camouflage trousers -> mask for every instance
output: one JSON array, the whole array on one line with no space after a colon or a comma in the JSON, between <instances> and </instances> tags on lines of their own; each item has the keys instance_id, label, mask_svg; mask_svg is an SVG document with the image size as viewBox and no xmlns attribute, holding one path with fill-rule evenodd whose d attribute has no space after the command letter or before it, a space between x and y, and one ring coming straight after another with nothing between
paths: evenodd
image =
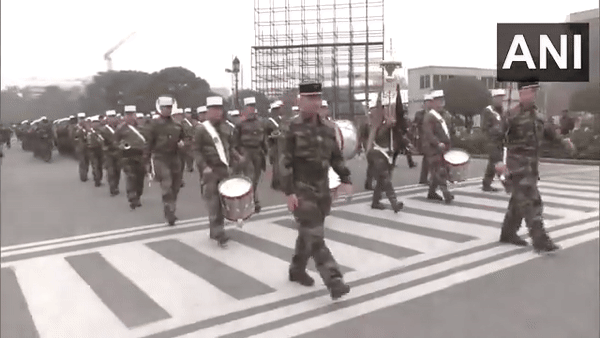
<instances>
[{"instance_id":1,"label":"camouflage trousers","mask_svg":"<svg viewBox=\"0 0 600 338\"><path fill-rule=\"evenodd\" d=\"M118 191L121 174L121 162L118 155L105 155L104 160L104 165L106 169L107 173L107 178L109 186L110 192L114 192Z\"/></svg>"},{"instance_id":2,"label":"camouflage trousers","mask_svg":"<svg viewBox=\"0 0 600 338\"><path fill-rule=\"evenodd\" d=\"M259 202L257 188L265 163L264 164L265 159L263 155L259 153L246 152L246 159L245 163L241 163L239 167L237 168L236 173L244 176L251 179L254 193L254 199L255 205L259 205Z\"/></svg>"},{"instance_id":3,"label":"camouflage trousers","mask_svg":"<svg viewBox=\"0 0 600 338\"><path fill-rule=\"evenodd\" d=\"M393 166L381 152L376 150L370 150L367 155L368 167L367 172L368 172L367 176L371 175L371 179L376 179L376 185L373 192L372 203L375 204L379 203L384 192L392 205L393 205L398 201L391 180L392 176Z\"/></svg>"},{"instance_id":4,"label":"camouflage trousers","mask_svg":"<svg viewBox=\"0 0 600 338\"><path fill-rule=\"evenodd\" d=\"M84 148L78 147L76 151L76 153L78 161L78 168L79 176L81 181L84 182L88 180L88 173L90 164L90 160L88 151Z\"/></svg>"},{"instance_id":5,"label":"camouflage trousers","mask_svg":"<svg viewBox=\"0 0 600 338\"><path fill-rule=\"evenodd\" d=\"M502 161L502 146L497 144L489 144L488 147L488 161L484 175L483 182L483 187L487 187L491 186L493 180L496 173L495 168L495 164Z\"/></svg>"},{"instance_id":6,"label":"camouflage trousers","mask_svg":"<svg viewBox=\"0 0 600 338\"><path fill-rule=\"evenodd\" d=\"M269 152L268 156L270 165L271 163L272 169L272 177L271 188L275 190L281 190L281 185L279 179L280 174L279 173L279 160L277 144L276 144L269 148Z\"/></svg>"},{"instance_id":7,"label":"camouflage trousers","mask_svg":"<svg viewBox=\"0 0 600 338\"><path fill-rule=\"evenodd\" d=\"M181 187L182 178L181 161L179 156L176 155L168 158L154 158L154 164L155 176L161 187L162 199L165 211L165 217L169 213L175 213L176 209L176 203L178 194Z\"/></svg>"},{"instance_id":8,"label":"camouflage trousers","mask_svg":"<svg viewBox=\"0 0 600 338\"><path fill-rule=\"evenodd\" d=\"M123 158L121 164L125 175L126 183L126 190L128 201L135 204L139 201L143 193L144 187L144 182L146 171L143 159L140 155L139 157L127 157Z\"/></svg>"},{"instance_id":9,"label":"camouflage trousers","mask_svg":"<svg viewBox=\"0 0 600 338\"><path fill-rule=\"evenodd\" d=\"M325 242L324 237L324 223L325 217L329 214L332 202L327 181L326 179L318 193L311 188L305 188L299 187L296 193L298 200L298 206L293 213L298 225L298 235L295 246L295 250L290 267L290 273L301 273L305 271L308 261L311 257L314 259L316 267L325 285L330 285L333 279L341 278L342 276L339 266Z\"/></svg>"},{"instance_id":10,"label":"camouflage trousers","mask_svg":"<svg viewBox=\"0 0 600 338\"><path fill-rule=\"evenodd\" d=\"M512 192L507 211L502 226L502 235L510 237L516 235L521 225L523 219L524 219L530 235L534 243L538 241L543 241L547 239L546 231L544 227L542 214L543 212L543 205L537 185L538 180L537 176L531 175L510 178L512 181Z\"/></svg>"},{"instance_id":11,"label":"camouflage trousers","mask_svg":"<svg viewBox=\"0 0 600 338\"><path fill-rule=\"evenodd\" d=\"M209 216L210 238L216 239L224 235L224 222L223 207L218 189L219 183L228 177L227 169L223 168L215 168L212 173L201 178L202 192L203 198L204 198Z\"/></svg>"},{"instance_id":12,"label":"camouflage trousers","mask_svg":"<svg viewBox=\"0 0 600 338\"><path fill-rule=\"evenodd\" d=\"M93 178L95 183L101 183L103 176L103 154L101 148L88 148L90 162L92 169Z\"/></svg>"},{"instance_id":13,"label":"camouflage trousers","mask_svg":"<svg viewBox=\"0 0 600 338\"><path fill-rule=\"evenodd\" d=\"M438 187L442 192L444 197L448 196L450 193L447 186L448 178L448 170L443 159L442 155L431 155L426 158L430 175L429 193L431 194L435 193Z\"/></svg>"},{"instance_id":14,"label":"camouflage trousers","mask_svg":"<svg viewBox=\"0 0 600 338\"><path fill-rule=\"evenodd\" d=\"M192 172L194 168L194 160L193 153L191 149L185 149L187 150L183 151L181 156L183 161L182 166L182 170L188 169L187 170L187 171Z\"/></svg>"}]
</instances>

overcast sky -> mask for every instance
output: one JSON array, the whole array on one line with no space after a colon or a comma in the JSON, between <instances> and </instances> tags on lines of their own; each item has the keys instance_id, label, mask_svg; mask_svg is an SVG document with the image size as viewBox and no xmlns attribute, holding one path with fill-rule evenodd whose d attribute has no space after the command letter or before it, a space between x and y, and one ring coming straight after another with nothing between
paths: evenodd
<instances>
[{"instance_id":1,"label":"overcast sky","mask_svg":"<svg viewBox=\"0 0 600 338\"><path fill-rule=\"evenodd\" d=\"M137 70L152 72L168 67L181 66L189 69L208 81L212 87L231 87L231 77L223 71L230 67L232 56L237 55L242 63L244 85L249 88L251 77L251 47L254 43L254 0L180 0L158 1L124 0L1 0L1 85L20 84L23 80L35 77L56 80L84 78L106 69L103 54L131 32L136 31L135 35L113 54L114 70ZM402 0L385 0L385 15L386 50L391 37L397 58L408 68L432 65L496 68L496 23L527 22L563 22L569 13L598 8L598 0Z\"/></svg>"}]
</instances>

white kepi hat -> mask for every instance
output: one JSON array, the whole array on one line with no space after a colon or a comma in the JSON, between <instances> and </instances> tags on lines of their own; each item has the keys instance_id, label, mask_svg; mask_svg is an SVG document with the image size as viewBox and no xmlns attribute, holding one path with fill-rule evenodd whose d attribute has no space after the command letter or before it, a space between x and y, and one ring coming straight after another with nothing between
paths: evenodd
<instances>
[{"instance_id":1,"label":"white kepi hat","mask_svg":"<svg viewBox=\"0 0 600 338\"><path fill-rule=\"evenodd\" d=\"M327 108L329 106L327 101L326 100L322 100L322 102L321 107L323 108Z\"/></svg>"},{"instance_id":2,"label":"white kepi hat","mask_svg":"<svg viewBox=\"0 0 600 338\"><path fill-rule=\"evenodd\" d=\"M292 109L292 111L299 111L299 107L297 106L293 106Z\"/></svg>"},{"instance_id":3,"label":"white kepi hat","mask_svg":"<svg viewBox=\"0 0 600 338\"><path fill-rule=\"evenodd\" d=\"M136 118L144 118L144 114L142 113L137 113L136 116Z\"/></svg>"},{"instance_id":4,"label":"white kepi hat","mask_svg":"<svg viewBox=\"0 0 600 338\"><path fill-rule=\"evenodd\" d=\"M218 96L213 96L211 97L207 97L207 102L206 107L223 106L223 101L222 97Z\"/></svg>"},{"instance_id":5,"label":"white kepi hat","mask_svg":"<svg viewBox=\"0 0 600 338\"><path fill-rule=\"evenodd\" d=\"M176 109L172 112L172 116L173 115L183 114L184 112L184 110L180 108Z\"/></svg>"},{"instance_id":6,"label":"white kepi hat","mask_svg":"<svg viewBox=\"0 0 600 338\"><path fill-rule=\"evenodd\" d=\"M439 98L443 98L444 96L444 91L442 90L435 90L430 94L433 100L434 99Z\"/></svg>"},{"instance_id":7,"label":"white kepi hat","mask_svg":"<svg viewBox=\"0 0 600 338\"><path fill-rule=\"evenodd\" d=\"M187 113L191 113L192 111L192 109L190 108L185 108L184 112Z\"/></svg>"},{"instance_id":8,"label":"white kepi hat","mask_svg":"<svg viewBox=\"0 0 600 338\"><path fill-rule=\"evenodd\" d=\"M124 111L125 113L132 112L136 112L137 109L135 105L128 105L124 106Z\"/></svg>"},{"instance_id":9,"label":"white kepi hat","mask_svg":"<svg viewBox=\"0 0 600 338\"><path fill-rule=\"evenodd\" d=\"M112 116L116 116L116 111L114 110L108 110L105 115L108 117Z\"/></svg>"},{"instance_id":10,"label":"white kepi hat","mask_svg":"<svg viewBox=\"0 0 600 338\"><path fill-rule=\"evenodd\" d=\"M207 107L205 106L201 106L199 107L198 107L196 111L198 112L196 113L205 113L207 111Z\"/></svg>"},{"instance_id":11,"label":"white kepi hat","mask_svg":"<svg viewBox=\"0 0 600 338\"><path fill-rule=\"evenodd\" d=\"M433 99L431 94L425 94L423 100L426 101L431 101Z\"/></svg>"},{"instance_id":12,"label":"white kepi hat","mask_svg":"<svg viewBox=\"0 0 600 338\"><path fill-rule=\"evenodd\" d=\"M80 118L84 118L86 117L86 113L85 112L81 112L77 114L77 117Z\"/></svg>"},{"instance_id":13,"label":"white kepi hat","mask_svg":"<svg viewBox=\"0 0 600 338\"><path fill-rule=\"evenodd\" d=\"M506 93L504 89L491 89L490 92L492 97L498 96L502 96L506 95Z\"/></svg>"},{"instance_id":14,"label":"white kepi hat","mask_svg":"<svg viewBox=\"0 0 600 338\"><path fill-rule=\"evenodd\" d=\"M257 104L256 103L255 97L245 97L243 101L245 106L253 105Z\"/></svg>"}]
</instances>

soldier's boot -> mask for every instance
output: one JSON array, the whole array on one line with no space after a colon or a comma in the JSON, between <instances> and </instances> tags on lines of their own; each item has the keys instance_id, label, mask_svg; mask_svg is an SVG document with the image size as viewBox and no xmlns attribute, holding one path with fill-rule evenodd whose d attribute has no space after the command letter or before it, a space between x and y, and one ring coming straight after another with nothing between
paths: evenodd
<instances>
[{"instance_id":1,"label":"soldier's boot","mask_svg":"<svg viewBox=\"0 0 600 338\"><path fill-rule=\"evenodd\" d=\"M291 269L289 271L289 281L298 283L304 286L310 287L314 285L315 282L313 278L305 271L295 271Z\"/></svg>"},{"instance_id":2,"label":"soldier's boot","mask_svg":"<svg viewBox=\"0 0 600 338\"><path fill-rule=\"evenodd\" d=\"M375 202L374 201L371 205L371 207L372 209L383 210L385 209L385 205L384 205L379 201Z\"/></svg>"},{"instance_id":3,"label":"soldier's boot","mask_svg":"<svg viewBox=\"0 0 600 338\"><path fill-rule=\"evenodd\" d=\"M332 300L336 300L349 293L350 291L350 286L345 283L344 282L342 278L335 278L331 280L331 281L327 286L329 290Z\"/></svg>"},{"instance_id":4,"label":"soldier's boot","mask_svg":"<svg viewBox=\"0 0 600 338\"><path fill-rule=\"evenodd\" d=\"M96 180L94 184L96 188L97 187L100 187L102 185L101 181L97 180Z\"/></svg>"},{"instance_id":5,"label":"soldier's boot","mask_svg":"<svg viewBox=\"0 0 600 338\"><path fill-rule=\"evenodd\" d=\"M368 179L367 179L364 186L365 190L373 190L373 181Z\"/></svg>"},{"instance_id":6,"label":"soldier's boot","mask_svg":"<svg viewBox=\"0 0 600 338\"><path fill-rule=\"evenodd\" d=\"M409 167L409 168L413 168L417 167L417 164L415 163L409 150L407 150L407 154L406 155Z\"/></svg>"},{"instance_id":7,"label":"soldier's boot","mask_svg":"<svg viewBox=\"0 0 600 338\"><path fill-rule=\"evenodd\" d=\"M548 235L542 226L537 226L532 229L529 232L532 239L533 248L535 252L540 254L545 253L551 253L556 251L560 249L560 247L554 243L552 239Z\"/></svg>"},{"instance_id":8,"label":"soldier's boot","mask_svg":"<svg viewBox=\"0 0 600 338\"><path fill-rule=\"evenodd\" d=\"M255 213L260 213L261 209L262 209L259 201L257 199L255 202L254 200L255 208Z\"/></svg>"},{"instance_id":9,"label":"soldier's boot","mask_svg":"<svg viewBox=\"0 0 600 338\"><path fill-rule=\"evenodd\" d=\"M427 199L434 200L442 201L444 200L442 196L441 196L434 190L430 189L427 196Z\"/></svg>"},{"instance_id":10,"label":"soldier's boot","mask_svg":"<svg viewBox=\"0 0 600 338\"><path fill-rule=\"evenodd\" d=\"M176 221L177 221L177 217L175 215L174 211L167 205L165 205L164 208L164 214L169 226L174 226Z\"/></svg>"},{"instance_id":11,"label":"soldier's boot","mask_svg":"<svg viewBox=\"0 0 600 338\"><path fill-rule=\"evenodd\" d=\"M503 230L501 233L499 241L501 243L510 244L523 247L528 245L528 242L523 239L516 234L517 233L510 232Z\"/></svg>"},{"instance_id":12,"label":"soldier's boot","mask_svg":"<svg viewBox=\"0 0 600 338\"><path fill-rule=\"evenodd\" d=\"M210 238L216 240L217 244L222 248L227 248L230 237L223 231L222 231L216 235L210 234Z\"/></svg>"},{"instance_id":13,"label":"soldier's boot","mask_svg":"<svg viewBox=\"0 0 600 338\"><path fill-rule=\"evenodd\" d=\"M500 190L496 188L491 186L492 185L483 185L482 190L482 191L487 192L497 192Z\"/></svg>"},{"instance_id":14,"label":"soldier's boot","mask_svg":"<svg viewBox=\"0 0 600 338\"><path fill-rule=\"evenodd\" d=\"M399 201L395 198L391 198L393 199L390 199L391 204L395 214L402 210L404 206L403 202Z\"/></svg>"},{"instance_id":15,"label":"soldier's boot","mask_svg":"<svg viewBox=\"0 0 600 338\"><path fill-rule=\"evenodd\" d=\"M180 188L181 186L181 188L185 186L185 184L183 180L181 182Z\"/></svg>"}]
</instances>

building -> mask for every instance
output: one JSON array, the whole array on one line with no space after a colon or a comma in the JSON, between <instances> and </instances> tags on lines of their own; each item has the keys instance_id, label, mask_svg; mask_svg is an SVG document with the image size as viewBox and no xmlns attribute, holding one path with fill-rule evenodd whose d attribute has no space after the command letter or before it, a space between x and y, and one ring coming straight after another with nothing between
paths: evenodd
<instances>
[{"instance_id":1,"label":"building","mask_svg":"<svg viewBox=\"0 0 600 338\"><path fill-rule=\"evenodd\" d=\"M464 67L425 66L408 70L408 116L412 119L417 111L422 109L424 95L429 93L441 83L454 77L473 77L482 80L488 89L499 88L503 86L496 81L496 69L470 68ZM518 97L515 89L512 93L511 100L515 101Z\"/></svg>"}]
</instances>

